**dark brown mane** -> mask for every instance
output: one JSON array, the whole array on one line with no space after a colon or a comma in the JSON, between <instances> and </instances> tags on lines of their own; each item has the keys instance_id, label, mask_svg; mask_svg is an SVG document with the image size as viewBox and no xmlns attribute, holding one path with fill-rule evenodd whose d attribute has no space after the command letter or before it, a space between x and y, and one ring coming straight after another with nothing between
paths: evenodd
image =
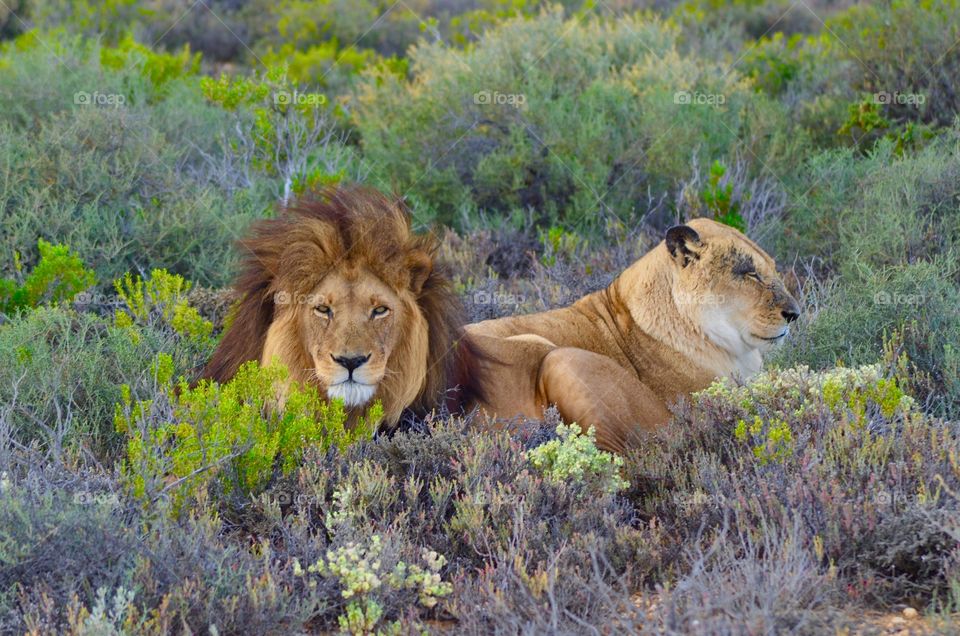
<instances>
[{"instance_id":1,"label":"dark brown mane","mask_svg":"<svg viewBox=\"0 0 960 636\"><path fill-rule=\"evenodd\" d=\"M241 300L232 313L232 320L217 349L199 377L223 382L231 378L244 362L260 359L267 332L274 318L275 298L278 288L305 295L335 266L348 262L364 266L389 284L399 287L409 284L412 270L424 265L411 264L411 254L426 254L432 262L440 245L434 234L413 234L410 215L403 203L369 188L352 186L328 188L303 198L279 212L278 217L254 223L249 237L238 243L245 256L235 287ZM416 298L418 306L429 326L429 346L425 384L412 409L418 412L427 412L441 401L446 390L465 377L466 370L457 367L469 361L469 356L457 352L465 316L462 305L452 287L446 268L434 261ZM299 259L294 246L306 243L321 249L328 267L325 271L316 271L309 260Z\"/></svg>"}]
</instances>

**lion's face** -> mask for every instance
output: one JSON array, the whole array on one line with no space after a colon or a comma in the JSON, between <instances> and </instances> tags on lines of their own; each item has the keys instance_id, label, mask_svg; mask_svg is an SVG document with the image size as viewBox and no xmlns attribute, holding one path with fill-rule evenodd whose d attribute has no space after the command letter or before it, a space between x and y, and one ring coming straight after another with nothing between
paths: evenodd
<instances>
[{"instance_id":1,"label":"lion's face","mask_svg":"<svg viewBox=\"0 0 960 636\"><path fill-rule=\"evenodd\" d=\"M677 307L699 325L707 337L715 344L735 355L741 355L752 350L764 350L783 340L789 331L789 324L799 316L800 306L786 289L772 258L737 230L708 219L695 219L686 225L676 226L668 231L666 244L677 268L673 292Z\"/></svg>"},{"instance_id":2,"label":"lion's face","mask_svg":"<svg viewBox=\"0 0 960 636\"><path fill-rule=\"evenodd\" d=\"M370 273L359 269L331 273L326 276L307 297L309 301L298 304L301 344L312 360L314 373L330 399L341 398L347 407L363 406L370 402L387 371L388 362L402 332L403 321L409 319L411 300Z\"/></svg>"}]
</instances>

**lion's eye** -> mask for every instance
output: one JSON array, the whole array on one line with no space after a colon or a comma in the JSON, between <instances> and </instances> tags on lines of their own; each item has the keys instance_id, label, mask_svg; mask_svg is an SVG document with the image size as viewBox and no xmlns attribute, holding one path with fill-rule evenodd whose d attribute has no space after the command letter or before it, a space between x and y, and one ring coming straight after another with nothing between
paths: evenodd
<instances>
[{"instance_id":1,"label":"lion's eye","mask_svg":"<svg viewBox=\"0 0 960 636\"><path fill-rule=\"evenodd\" d=\"M756 271L752 271L745 274L746 277L749 278L758 282L762 282L762 280L759 274Z\"/></svg>"},{"instance_id":2,"label":"lion's eye","mask_svg":"<svg viewBox=\"0 0 960 636\"><path fill-rule=\"evenodd\" d=\"M332 311L330 307L326 305L319 305L314 308L314 312L319 316L326 318L330 318L332 315Z\"/></svg>"},{"instance_id":3,"label":"lion's eye","mask_svg":"<svg viewBox=\"0 0 960 636\"><path fill-rule=\"evenodd\" d=\"M384 316L390 311L388 307L380 305L374 308L371 313L371 318L376 318Z\"/></svg>"}]
</instances>

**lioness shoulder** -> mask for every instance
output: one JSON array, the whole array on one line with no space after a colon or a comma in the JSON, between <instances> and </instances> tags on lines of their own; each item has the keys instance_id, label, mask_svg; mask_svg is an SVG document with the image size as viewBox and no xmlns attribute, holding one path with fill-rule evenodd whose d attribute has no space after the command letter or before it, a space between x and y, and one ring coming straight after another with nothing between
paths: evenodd
<instances>
[{"instance_id":1,"label":"lioness shoulder","mask_svg":"<svg viewBox=\"0 0 960 636\"><path fill-rule=\"evenodd\" d=\"M479 352L483 372L475 375L477 404L491 418L541 417L545 407L555 404L566 421L595 428L600 447L621 452L642 439L642 434L670 421L669 405L678 398L704 388L720 376L745 379L761 369L763 352L785 337L801 309L784 285L770 256L739 231L708 219L698 219L670 228L661 242L617 277L606 289L588 295L570 306L546 312L475 323L465 327L471 343Z\"/></svg>"}]
</instances>

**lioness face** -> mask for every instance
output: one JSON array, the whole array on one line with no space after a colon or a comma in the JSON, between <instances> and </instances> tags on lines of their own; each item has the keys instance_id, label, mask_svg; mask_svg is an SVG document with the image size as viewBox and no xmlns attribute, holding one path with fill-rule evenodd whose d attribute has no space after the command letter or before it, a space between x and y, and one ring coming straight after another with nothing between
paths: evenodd
<instances>
[{"instance_id":1,"label":"lioness face","mask_svg":"<svg viewBox=\"0 0 960 636\"><path fill-rule=\"evenodd\" d=\"M329 399L341 398L347 407L361 406L370 402L385 374L388 360L397 343L407 305L395 290L370 273L361 270L332 273L326 276L308 297L310 301L301 304L299 317L304 348L313 359L315 376L326 389Z\"/></svg>"},{"instance_id":2,"label":"lioness face","mask_svg":"<svg viewBox=\"0 0 960 636\"><path fill-rule=\"evenodd\" d=\"M678 308L700 325L706 336L715 344L737 356L756 350L764 350L781 341L789 333L789 324L799 317L800 306L786 289L772 258L739 231L708 219L694 219L686 225L676 226L668 231L666 245L678 268L673 291Z\"/></svg>"}]
</instances>

